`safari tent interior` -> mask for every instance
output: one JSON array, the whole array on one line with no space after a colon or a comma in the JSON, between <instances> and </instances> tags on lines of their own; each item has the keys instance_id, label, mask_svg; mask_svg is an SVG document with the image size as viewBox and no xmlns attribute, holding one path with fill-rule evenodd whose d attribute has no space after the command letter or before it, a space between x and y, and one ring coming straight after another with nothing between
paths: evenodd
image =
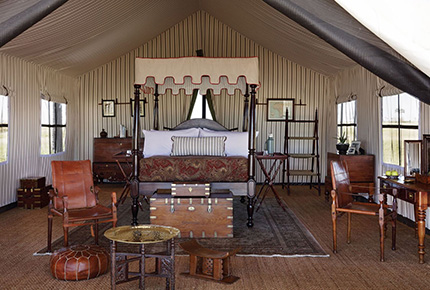
<instances>
[{"instance_id":1,"label":"safari tent interior","mask_svg":"<svg viewBox=\"0 0 430 290\"><path fill-rule=\"evenodd\" d=\"M317 147L320 193L310 186L309 176L292 176L281 168L273 182L282 202L322 249L324 254L260 255L237 255L232 258L231 272L241 279L229 285L179 275L188 269L188 255L177 255L175 264L176 289L249 289L428 288L428 255L424 256L423 232L430 230L426 184L422 192L397 198L397 249L393 252L388 245L391 241L391 226L387 230L384 262L379 261L379 235L377 217L353 216L351 244L346 242L346 216L338 220L338 253L332 253L332 224L330 191L325 194L324 185L331 184L329 155L337 156L336 143L342 132L348 132L348 142L359 141L357 155L372 155L372 167L359 167L360 172L370 172L375 186L375 202L383 181L377 178L395 170L403 179L411 178L414 168L404 171L407 152L405 140L419 140L420 155L418 167L425 180L429 170L430 150L430 25L426 12L430 10L430 4L425 0L403 1L358 1L354 3L342 0L153 0L99 1L77 0L0 0L0 206L1 284L3 289L106 289L111 287L111 272L92 279L75 282L58 280L50 274L50 255L36 255L46 245L47 209L24 209L20 206L17 192L23 179L30 177L46 177L46 185L52 184L51 161L86 160L96 163L95 141L105 131L109 140L122 140L124 127L126 137L141 147L142 130L173 128L187 120L194 97L182 90L175 93L168 90L154 97L154 89L140 89L142 112L137 118L131 105L135 97L135 58L154 59L201 57L209 59L258 58L258 86L248 105L240 92L235 91L230 95L224 91L202 99L211 101L211 117L224 127L241 132L250 128L259 134L250 135L250 166L254 166L257 192L267 178L254 159L254 153L266 150L268 135L274 135L274 152L285 153L286 126L293 126L289 133L304 137L313 132L309 127L291 124L285 114L276 120L269 118L269 101L291 100L294 120L312 120L317 110ZM118 199L124 184L95 176L95 181L101 189L99 197L102 204L109 205L110 192L116 191ZM289 144L288 152L304 154L316 145L300 141ZM44 103L56 111L61 107L60 127L49 122ZM146 278L146 288L163 289L165 281L158 278ZM248 232L273 225L261 225L261 214L255 213L253 227L243 227ZM63 233L59 220L54 219L53 240L62 239ZM60 139L48 140L44 132L61 130ZM130 225L132 217L130 207L126 204L127 217L121 225ZM295 160L288 164L303 169L307 161ZM247 105L254 115L249 122L243 116ZM101 105L112 100L113 112L106 112ZM417 239L415 219L420 220L421 231ZM135 281L116 288L138 287ZM271 211L283 213L283 209L276 204ZM270 190L262 206L274 196ZM347 167L352 172L359 164L351 163ZM161 68L169 73L169 66ZM286 242L284 248L293 247Z\"/></svg>"}]
</instances>

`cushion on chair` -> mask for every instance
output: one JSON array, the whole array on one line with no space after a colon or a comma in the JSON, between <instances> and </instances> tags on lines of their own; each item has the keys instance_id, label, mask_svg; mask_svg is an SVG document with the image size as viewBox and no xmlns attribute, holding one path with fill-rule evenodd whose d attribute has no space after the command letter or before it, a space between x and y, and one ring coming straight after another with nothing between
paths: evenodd
<instances>
[{"instance_id":1,"label":"cushion on chair","mask_svg":"<svg viewBox=\"0 0 430 290\"><path fill-rule=\"evenodd\" d=\"M65 248L55 251L51 257L50 264L51 272L54 277L61 280L71 281L75 280L85 280L97 277L107 272L110 258L109 253L102 247L95 245L75 245L70 247Z\"/></svg>"}]
</instances>

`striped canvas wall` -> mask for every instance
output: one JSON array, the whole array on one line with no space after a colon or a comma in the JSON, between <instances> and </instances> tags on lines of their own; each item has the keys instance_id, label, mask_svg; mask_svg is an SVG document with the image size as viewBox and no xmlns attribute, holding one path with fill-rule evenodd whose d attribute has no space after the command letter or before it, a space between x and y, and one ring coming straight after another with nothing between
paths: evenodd
<instances>
[{"instance_id":1,"label":"striped canvas wall","mask_svg":"<svg viewBox=\"0 0 430 290\"><path fill-rule=\"evenodd\" d=\"M63 75L49 69L40 67L19 59L2 54L0 54L0 85L7 87L9 94L9 135L8 162L0 164L0 207L17 201L16 191L19 186L19 179L30 176L43 176L47 177L47 183L51 183L51 170L50 161L55 160L70 160L77 157L77 126L74 126L80 122L77 118L78 86L78 80ZM66 151L55 156L40 156L40 99L41 93L48 94L54 98L66 97L68 101L67 112L67 128Z\"/></svg>"},{"instance_id":2,"label":"striped canvas wall","mask_svg":"<svg viewBox=\"0 0 430 290\"><path fill-rule=\"evenodd\" d=\"M284 126L282 122L267 122L265 101L269 98L293 98L307 105L300 108L296 114L297 118L312 118L316 109L320 110L320 152L325 152L325 130L327 122L327 115L322 113L334 104L328 102L328 78L309 69L300 66L272 52L233 30L205 12L199 11L185 19L146 44L93 71L81 76L81 95L79 112L82 121L79 158L92 158L92 138L98 136L103 127L111 137L119 134L119 124L125 125L130 133L132 120L129 105L121 104L116 106L117 114L115 118L102 118L100 104L102 99L117 99L119 103L127 103L133 95L134 57L179 57L196 55L196 49L203 49L204 55L210 57L236 57L259 56L260 76L261 87L257 94L258 101L257 112L257 129L259 133L257 140L257 150L261 151L269 132L275 135L275 149L279 151L283 150ZM243 97L238 94L232 97L223 94L213 97L217 120L228 128L242 128ZM168 94L160 97L160 128L173 127L185 119L190 101L190 96L172 96ZM141 119L142 129L153 129L153 96L145 95L148 100L145 117ZM295 148L301 152L307 150L310 145L300 144ZM257 179L262 182L262 173L258 170ZM325 165L321 164L322 177L325 175ZM296 129L298 134L307 134L303 130Z\"/></svg>"}]
</instances>

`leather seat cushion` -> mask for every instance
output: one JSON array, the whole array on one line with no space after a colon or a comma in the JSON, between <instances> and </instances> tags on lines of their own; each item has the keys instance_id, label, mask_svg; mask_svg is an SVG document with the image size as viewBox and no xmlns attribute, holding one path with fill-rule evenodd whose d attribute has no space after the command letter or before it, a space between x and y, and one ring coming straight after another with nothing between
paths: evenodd
<instances>
[{"instance_id":1,"label":"leather seat cushion","mask_svg":"<svg viewBox=\"0 0 430 290\"><path fill-rule=\"evenodd\" d=\"M96 245L75 245L69 247L60 249L54 252L50 260L50 266L52 275L57 279L69 281L85 280L97 277L107 272L110 258L108 251L101 247Z\"/></svg>"}]
</instances>

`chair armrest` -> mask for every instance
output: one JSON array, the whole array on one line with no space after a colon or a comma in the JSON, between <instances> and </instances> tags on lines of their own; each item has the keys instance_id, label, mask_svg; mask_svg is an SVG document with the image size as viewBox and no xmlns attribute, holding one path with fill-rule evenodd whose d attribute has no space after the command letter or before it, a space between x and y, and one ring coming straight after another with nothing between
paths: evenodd
<instances>
[{"instance_id":1,"label":"chair armrest","mask_svg":"<svg viewBox=\"0 0 430 290\"><path fill-rule=\"evenodd\" d=\"M371 182L373 183L363 183L366 185L358 185L356 184L352 185L351 183L350 187L350 191L351 190L357 191L363 189L363 192L367 192L370 194L368 195L373 195L375 191L376 187L375 188L375 183Z\"/></svg>"},{"instance_id":2,"label":"chair armrest","mask_svg":"<svg viewBox=\"0 0 430 290\"><path fill-rule=\"evenodd\" d=\"M336 195L348 195L352 196L361 197L362 195L356 193L348 192L341 192L337 190L333 190L335 189L331 190L334 191Z\"/></svg>"},{"instance_id":3,"label":"chair armrest","mask_svg":"<svg viewBox=\"0 0 430 290\"><path fill-rule=\"evenodd\" d=\"M53 198L58 196L58 190L55 188L51 189L50 189L48 193L49 196L52 201Z\"/></svg>"},{"instance_id":4,"label":"chair armrest","mask_svg":"<svg viewBox=\"0 0 430 290\"><path fill-rule=\"evenodd\" d=\"M98 192L99 194L100 188L97 186L91 186L90 189L91 192L95 195L96 203L99 203Z\"/></svg>"},{"instance_id":5,"label":"chair armrest","mask_svg":"<svg viewBox=\"0 0 430 290\"><path fill-rule=\"evenodd\" d=\"M64 197L59 197L57 198L61 198L63 205L63 210L67 210L68 208L68 196L66 195L62 196Z\"/></svg>"},{"instance_id":6,"label":"chair armrest","mask_svg":"<svg viewBox=\"0 0 430 290\"><path fill-rule=\"evenodd\" d=\"M112 192L111 195L111 199L112 203L116 205L117 201L116 192Z\"/></svg>"}]
</instances>

